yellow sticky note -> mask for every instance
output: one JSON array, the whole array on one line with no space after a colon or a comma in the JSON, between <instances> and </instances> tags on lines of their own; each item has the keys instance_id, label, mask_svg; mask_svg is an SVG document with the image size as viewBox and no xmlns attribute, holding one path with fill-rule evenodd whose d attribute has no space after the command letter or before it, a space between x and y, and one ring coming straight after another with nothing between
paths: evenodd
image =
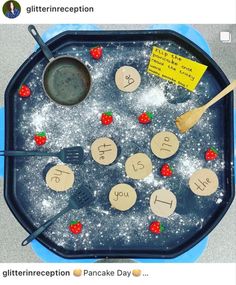
<instances>
[{"instance_id":1,"label":"yellow sticky note","mask_svg":"<svg viewBox=\"0 0 236 285\"><path fill-rule=\"evenodd\" d=\"M207 68L207 66L197 62L178 55L174 53L168 51L157 47L153 47L148 68L148 72L164 79L168 80L189 90L192 91L196 88L197 85Z\"/></svg>"}]
</instances>

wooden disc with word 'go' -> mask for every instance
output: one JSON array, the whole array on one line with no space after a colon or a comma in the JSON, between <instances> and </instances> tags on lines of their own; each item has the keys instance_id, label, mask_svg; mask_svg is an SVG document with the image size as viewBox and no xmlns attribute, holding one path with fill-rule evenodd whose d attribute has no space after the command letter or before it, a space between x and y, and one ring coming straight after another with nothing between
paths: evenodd
<instances>
[{"instance_id":1,"label":"wooden disc with word 'go'","mask_svg":"<svg viewBox=\"0 0 236 285\"><path fill-rule=\"evenodd\" d=\"M132 92L136 90L139 86L141 82L141 77L139 73L134 67L128 66L121 66L117 71L115 75L115 81L118 88L119 89L124 92Z\"/></svg>"},{"instance_id":2,"label":"wooden disc with word 'go'","mask_svg":"<svg viewBox=\"0 0 236 285\"><path fill-rule=\"evenodd\" d=\"M177 200L175 195L169 190L164 189L160 189L153 192L150 198L150 205L152 212L156 215L160 217L164 217L164 218L168 217L172 214L173 214L176 208L177 204Z\"/></svg>"},{"instance_id":3,"label":"wooden disc with word 'go'","mask_svg":"<svg viewBox=\"0 0 236 285\"><path fill-rule=\"evenodd\" d=\"M179 141L177 137L174 133L165 131L157 133L152 139L151 142L151 148L153 153L159 158L164 159L168 158L172 156L178 151L179 147Z\"/></svg>"},{"instance_id":4,"label":"wooden disc with word 'go'","mask_svg":"<svg viewBox=\"0 0 236 285\"><path fill-rule=\"evenodd\" d=\"M109 165L113 163L117 157L118 149L117 151L117 146L114 141L109 138L105 137L102 137L97 139L92 143L91 148L91 153L94 160L98 163L102 165Z\"/></svg>"},{"instance_id":5,"label":"wooden disc with word 'go'","mask_svg":"<svg viewBox=\"0 0 236 285\"><path fill-rule=\"evenodd\" d=\"M47 186L51 189L55 191L65 191L69 189L73 186L75 178L74 173L71 168L70 169L67 165L59 164L50 168L46 175L45 181L46 181Z\"/></svg>"},{"instance_id":6,"label":"wooden disc with word 'go'","mask_svg":"<svg viewBox=\"0 0 236 285\"><path fill-rule=\"evenodd\" d=\"M152 169L153 167L152 163L150 159L146 154L142 153L138 153L129 157L126 161L125 166L125 170L128 177L135 179L143 179L152 173Z\"/></svg>"},{"instance_id":7,"label":"wooden disc with word 'go'","mask_svg":"<svg viewBox=\"0 0 236 285\"><path fill-rule=\"evenodd\" d=\"M217 176L216 173L209 169L205 168L195 171L190 178L189 183L190 188L194 194L201 196L208 196L214 193L217 189L219 185L219 181Z\"/></svg>"},{"instance_id":8,"label":"wooden disc with word 'go'","mask_svg":"<svg viewBox=\"0 0 236 285\"><path fill-rule=\"evenodd\" d=\"M122 211L126 211L130 209L136 202L137 198L137 196L136 192L134 188L127 184L116 184L111 190L109 194L109 200L111 204L112 207L118 210Z\"/></svg>"}]
</instances>

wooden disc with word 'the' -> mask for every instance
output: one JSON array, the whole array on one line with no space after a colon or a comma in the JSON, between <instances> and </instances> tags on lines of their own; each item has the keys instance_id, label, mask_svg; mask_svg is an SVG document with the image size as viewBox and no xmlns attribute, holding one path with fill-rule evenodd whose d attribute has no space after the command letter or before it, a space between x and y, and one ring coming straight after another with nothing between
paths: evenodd
<instances>
[{"instance_id":1,"label":"wooden disc with word 'the'","mask_svg":"<svg viewBox=\"0 0 236 285\"><path fill-rule=\"evenodd\" d=\"M131 156L126 160L125 165L125 170L128 177L135 179L143 179L152 173L153 166L151 160L146 154L142 153L138 153Z\"/></svg>"},{"instance_id":2,"label":"wooden disc with word 'the'","mask_svg":"<svg viewBox=\"0 0 236 285\"><path fill-rule=\"evenodd\" d=\"M150 207L153 213L158 216L166 218L173 214L176 208L177 204L177 200L175 195L169 190L164 189L160 189L153 192L150 198Z\"/></svg>"},{"instance_id":3,"label":"wooden disc with word 'the'","mask_svg":"<svg viewBox=\"0 0 236 285\"><path fill-rule=\"evenodd\" d=\"M172 156L178 151L179 147L179 141L177 137L174 133L166 131L165 131L157 133L152 139L151 142L151 148L153 153L159 158L164 159L168 158Z\"/></svg>"},{"instance_id":4,"label":"wooden disc with word 'the'","mask_svg":"<svg viewBox=\"0 0 236 285\"><path fill-rule=\"evenodd\" d=\"M109 200L111 204L112 207L118 210L122 211L126 211L130 209L136 202L137 198L137 196L136 192L134 188L127 184L116 184L111 190L109 194Z\"/></svg>"},{"instance_id":5,"label":"wooden disc with word 'the'","mask_svg":"<svg viewBox=\"0 0 236 285\"><path fill-rule=\"evenodd\" d=\"M105 137L102 137L97 139L92 143L91 148L91 154L94 160L98 163L102 165L109 165L113 163L117 157L118 149L117 151L117 146L114 141L109 138Z\"/></svg>"},{"instance_id":6,"label":"wooden disc with word 'the'","mask_svg":"<svg viewBox=\"0 0 236 285\"><path fill-rule=\"evenodd\" d=\"M201 196L209 196L215 192L216 192L217 189L219 185L219 181L217 176L215 172L209 169L205 168L195 171L190 178L189 183L190 188L194 194Z\"/></svg>"},{"instance_id":7,"label":"wooden disc with word 'the'","mask_svg":"<svg viewBox=\"0 0 236 285\"><path fill-rule=\"evenodd\" d=\"M116 71L115 78L115 82L119 90L126 92L132 92L136 90L139 86L141 82L141 77L139 73L134 67L128 66L122 66Z\"/></svg>"},{"instance_id":8,"label":"wooden disc with word 'the'","mask_svg":"<svg viewBox=\"0 0 236 285\"><path fill-rule=\"evenodd\" d=\"M53 190L56 191L65 191L69 189L73 186L75 178L74 173L71 168L66 165L60 164L58 164L49 169L49 171L47 172L45 180L48 187Z\"/></svg>"}]
</instances>

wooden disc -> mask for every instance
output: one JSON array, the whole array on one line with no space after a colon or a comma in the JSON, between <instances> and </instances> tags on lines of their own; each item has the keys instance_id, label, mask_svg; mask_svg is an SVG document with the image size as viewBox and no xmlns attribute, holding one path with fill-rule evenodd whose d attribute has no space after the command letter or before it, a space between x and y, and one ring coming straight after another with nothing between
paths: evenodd
<instances>
[{"instance_id":1,"label":"wooden disc","mask_svg":"<svg viewBox=\"0 0 236 285\"><path fill-rule=\"evenodd\" d=\"M53 190L56 191L65 191L72 187L74 183L75 177L74 178L74 173L71 168L70 169L67 165L59 164L58 164L49 169L49 171L47 172L45 180L48 187Z\"/></svg>"},{"instance_id":2,"label":"wooden disc","mask_svg":"<svg viewBox=\"0 0 236 285\"><path fill-rule=\"evenodd\" d=\"M179 147L179 141L177 137L174 133L170 132L163 131L158 133L152 138L151 143L151 148L153 153L159 158L164 159L168 158L172 156L178 151Z\"/></svg>"},{"instance_id":3,"label":"wooden disc","mask_svg":"<svg viewBox=\"0 0 236 285\"><path fill-rule=\"evenodd\" d=\"M136 90L139 86L141 82L141 77L139 73L134 67L128 66L121 66L117 71L115 75L115 81L118 88L119 89L122 91L127 92L132 92Z\"/></svg>"},{"instance_id":4,"label":"wooden disc","mask_svg":"<svg viewBox=\"0 0 236 285\"><path fill-rule=\"evenodd\" d=\"M152 163L150 159L146 154L142 153L138 153L129 157L126 161L125 166L125 170L128 177L135 179L142 179L146 177L150 174L152 173L152 169L153 167Z\"/></svg>"},{"instance_id":5,"label":"wooden disc","mask_svg":"<svg viewBox=\"0 0 236 285\"><path fill-rule=\"evenodd\" d=\"M219 185L219 181L217 176L216 173L209 169L205 168L195 171L190 178L189 183L190 188L194 194L201 196L208 196L214 193L217 189Z\"/></svg>"},{"instance_id":6,"label":"wooden disc","mask_svg":"<svg viewBox=\"0 0 236 285\"><path fill-rule=\"evenodd\" d=\"M150 207L153 213L158 216L166 218L173 214L176 208L177 204L177 200L175 195L170 190L162 189L161 190L157 190L153 192L150 198Z\"/></svg>"},{"instance_id":7,"label":"wooden disc","mask_svg":"<svg viewBox=\"0 0 236 285\"><path fill-rule=\"evenodd\" d=\"M108 165L114 162L117 157L117 153L118 153L117 147L113 140L112 140L109 138L106 137L102 137L97 139L92 143L91 148L91 153L94 160L98 163L104 165Z\"/></svg>"},{"instance_id":8,"label":"wooden disc","mask_svg":"<svg viewBox=\"0 0 236 285\"><path fill-rule=\"evenodd\" d=\"M134 188L127 184L116 184L111 190L109 194L109 200L111 204L112 207L118 210L122 211L126 211L130 209L136 202L137 198L137 196L136 192Z\"/></svg>"}]
</instances>

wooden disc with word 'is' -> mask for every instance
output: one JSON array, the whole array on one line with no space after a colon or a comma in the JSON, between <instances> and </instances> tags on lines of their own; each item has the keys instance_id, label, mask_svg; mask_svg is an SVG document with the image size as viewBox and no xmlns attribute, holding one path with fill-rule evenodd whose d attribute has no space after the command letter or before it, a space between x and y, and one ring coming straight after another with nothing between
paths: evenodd
<instances>
[{"instance_id":1,"label":"wooden disc with word 'is'","mask_svg":"<svg viewBox=\"0 0 236 285\"><path fill-rule=\"evenodd\" d=\"M174 133L165 131L157 133L152 139L151 142L151 148L153 153L159 158L164 159L168 158L172 156L178 151L179 147L179 141L177 137Z\"/></svg>"},{"instance_id":2,"label":"wooden disc with word 'is'","mask_svg":"<svg viewBox=\"0 0 236 285\"><path fill-rule=\"evenodd\" d=\"M201 196L208 196L214 193L217 189L219 185L219 181L217 176L216 173L209 169L205 168L195 171L190 178L189 183L190 188L194 194Z\"/></svg>"},{"instance_id":3,"label":"wooden disc with word 'is'","mask_svg":"<svg viewBox=\"0 0 236 285\"><path fill-rule=\"evenodd\" d=\"M67 166L62 164L58 164L49 169L49 171L47 172L45 180L48 187L53 190L56 191L65 191L69 189L73 186L75 178L74 173L71 168L70 168Z\"/></svg>"},{"instance_id":4,"label":"wooden disc with word 'is'","mask_svg":"<svg viewBox=\"0 0 236 285\"><path fill-rule=\"evenodd\" d=\"M102 137L97 139L92 143L91 148L91 153L94 160L98 163L102 165L109 165L113 163L117 157L117 153L118 153L117 147L114 141L109 138L105 137Z\"/></svg>"},{"instance_id":5,"label":"wooden disc with word 'is'","mask_svg":"<svg viewBox=\"0 0 236 285\"><path fill-rule=\"evenodd\" d=\"M137 196L136 192L134 188L127 184L116 184L111 190L109 194L109 200L111 204L112 207L118 210L122 211L126 211L130 209L136 202L137 198Z\"/></svg>"},{"instance_id":6,"label":"wooden disc with word 'is'","mask_svg":"<svg viewBox=\"0 0 236 285\"><path fill-rule=\"evenodd\" d=\"M128 66L121 66L117 71L115 75L115 82L119 90L126 92L132 92L136 90L139 86L141 82L141 77L139 73L134 67Z\"/></svg>"},{"instance_id":7,"label":"wooden disc with word 'is'","mask_svg":"<svg viewBox=\"0 0 236 285\"><path fill-rule=\"evenodd\" d=\"M146 154L142 153L138 153L129 157L126 161L125 166L125 170L128 177L135 179L143 179L152 173L153 166L151 161L149 157Z\"/></svg>"},{"instance_id":8,"label":"wooden disc with word 'is'","mask_svg":"<svg viewBox=\"0 0 236 285\"><path fill-rule=\"evenodd\" d=\"M177 202L176 196L169 190L164 189L160 189L153 192L150 198L150 206L153 213L158 216L166 218L173 214L176 208Z\"/></svg>"}]
</instances>

